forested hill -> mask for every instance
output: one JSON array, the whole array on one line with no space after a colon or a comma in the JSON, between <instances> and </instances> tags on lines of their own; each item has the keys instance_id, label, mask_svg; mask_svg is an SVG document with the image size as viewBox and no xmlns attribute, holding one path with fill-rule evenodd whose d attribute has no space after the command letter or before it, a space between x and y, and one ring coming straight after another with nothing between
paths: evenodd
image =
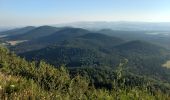
<instances>
[{"instance_id":1,"label":"forested hill","mask_svg":"<svg viewBox=\"0 0 170 100\"><path fill-rule=\"evenodd\" d=\"M83 69L85 70L81 74L75 73L69 74L69 71L63 67L54 68L54 66L49 65L42 61L38 62L28 62L12 53L10 53L7 49L0 47L0 97L2 100L5 99L44 99L48 100L55 99L97 99L107 99L111 100L116 99L123 99L127 100L134 99L156 100L154 99L162 100L166 100L170 99L170 86L168 83L164 84L163 82L143 77L138 76L134 74L129 74L125 73L122 69L126 66L127 60L125 60L121 63L119 65L115 71L108 69L103 70L99 68L87 69ZM103 80L94 81L97 77L94 75L99 75L103 76ZM107 79L107 75L112 76L112 79Z\"/></svg>"},{"instance_id":2,"label":"forested hill","mask_svg":"<svg viewBox=\"0 0 170 100\"><path fill-rule=\"evenodd\" d=\"M162 80L170 82L170 80L169 76L170 70L166 68L163 67L163 64L170 59L170 55L169 51L163 48L156 45L141 41L134 41L126 43L122 43L118 45L111 45L112 43L114 44L114 42L110 43L106 41L101 43L98 41L94 39L92 40L85 40L81 38L80 40L80 38L75 40L70 40L64 41L59 43L42 49L29 52L27 52L19 54L20 56L25 58L28 60L36 60L38 61L43 60L47 62L56 66L59 66L64 64L68 67L85 67L89 66L93 67L97 66L99 67L108 66L112 68L113 69L119 64L121 59L128 58L129 62L126 68L128 71L139 75L144 75L149 76L155 79Z\"/></svg>"},{"instance_id":3,"label":"forested hill","mask_svg":"<svg viewBox=\"0 0 170 100\"><path fill-rule=\"evenodd\" d=\"M49 34L48 30L47 32L42 31L37 33L38 35L38 36L42 33L40 32L44 32L45 34L40 36L40 37L36 37L36 34L35 35L33 34L25 34L24 37L29 40L28 42L25 42L17 45L13 47L14 51L18 52L22 52L34 50L43 48L52 44L65 40L77 37L85 34L89 32L89 31L84 29L76 28L62 27L64 28L58 28L57 31L54 32ZM31 35L31 36L36 38L32 38L30 41L29 39L29 37L27 36ZM47 26L43 26L41 27L45 27ZM16 37L18 37L17 35Z\"/></svg>"},{"instance_id":4,"label":"forested hill","mask_svg":"<svg viewBox=\"0 0 170 100\"><path fill-rule=\"evenodd\" d=\"M126 68L129 72L141 75L151 76L153 78L159 80L170 81L169 74L170 70L162 66L166 63L166 62L170 60L170 55L169 50L155 43L143 40L141 39L145 37L151 40L155 37L148 35L142 33L146 31L117 31L109 30L95 31L91 31L84 29L79 28L63 27L59 28L48 26L42 26L38 27L35 27L27 32L25 33L21 33L24 31L20 31L21 34L14 35L5 37L5 39L9 41L14 40L18 41L24 39L29 40L13 46L9 46L10 50L14 51L20 56L30 61L34 60L38 61L43 60L55 66L60 66L64 64L67 67L72 68L77 67L75 68L82 67L101 67L106 66L112 68L110 69L115 69L122 59L126 58L129 62ZM133 40L136 38L138 40Z\"/></svg>"},{"instance_id":5,"label":"forested hill","mask_svg":"<svg viewBox=\"0 0 170 100\"><path fill-rule=\"evenodd\" d=\"M92 31L84 29L79 28L63 27L59 28L48 26L41 26L39 27L31 27L33 28L26 27L27 30L23 31L22 29L16 29L19 34L12 35L12 34L5 37L2 36L0 39L0 43L8 48L12 51L16 53L20 58L13 54L9 53L9 51L5 49L1 49L1 65L2 71L1 69L2 76L9 75L13 75L15 80L16 77L20 77L27 81L31 80L38 87L33 91L38 91L37 88L38 88L44 93L40 93L44 96L49 95L49 91L53 91L52 95L58 94L71 99L74 94L73 90L75 89L69 90L71 86L75 84L69 84L77 78L77 74L84 79L77 82L83 82L83 86L87 86L85 90L80 84L80 87L75 87L77 92L80 89L88 91L80 92L81 98L91 97L92 92L96 91L95 97L99 98L98 96L104 95L101 97L108 95L109 98L121 97L124 96L129 98L129 94L134 90L140 93L144 95L143 97L147 96L155 98L156 95L165 95L169 92L170 74L170 68L163 66L168 64L169 59L170 61L170 52L168 48L164 48L164 46L159 45L158 42L161 44L164 43L168 43L168 41L164 42L160 39L158 38L159 41L154 42L155 38L150 35L143 34L143 31L138 32L138 31L133 32L121 31L123 32L115 31L113 35L111 29L109 33L104 33L97 31ZM68 70L61 71L60 66L65 66ZM65 78L60 78L65 76L67 74L68 79L65 84ZM148 38L153 42L145 41L144 37ZM111 93L117 93L120 95L114 95ZM62 76L64 74L57 72L60 71L66 74ZM134 37L130 38L133 34L135 34ZM46 65L44 62L50 63ZM7 85L3 85L4 89ZM24 57L27 61L23 60ZM126 36L124 38L120 36ZM40 66L43 66L42 70ZM61 80L61 83L57 80ZM21 89L16 92L18 92L23 89ZM37 96L37 94L33 94ZM2 80L6 81L5 79Z\"/></svg>"}]
</instances>

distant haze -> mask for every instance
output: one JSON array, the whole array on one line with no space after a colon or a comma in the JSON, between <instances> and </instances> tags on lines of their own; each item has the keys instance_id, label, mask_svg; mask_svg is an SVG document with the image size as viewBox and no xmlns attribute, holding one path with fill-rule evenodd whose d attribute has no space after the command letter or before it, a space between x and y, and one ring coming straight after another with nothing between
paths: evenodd
<instances>
[{"instance_id":1,"label":"distant haze","mask_svg":"<svg viewBox=\"0 0 170 100\"><path fill-rule=\"evenodd\" d=\"M170 34L170 23L166 22L135 22L119 21L83 21L81 22L73 22L69 23L55 24L48 24L48 26L61 27L69 27L82 28L90 30L96 30L109 29L116 30L133 31L155 31L157 32L153 32L149 34L160 34L158 33ZM14 26L16 27L0 27L0 32L3 31L11 29L26 27L27 26L16 26L18 27ZM42 25L37 25L40 26L44 26Z\"/></svg>"},{"instance_id":2,"label":"distant haze","mask_svg":"<svg viewBox=\"0 0 170 100\"><path fill-rule=\"evenodd\" d=\"M170 22L170 0L0 0L0 27L4 26L8 27L19 26L29 26L53 24L66 23L82 21L127 21L154 22Z\"/></svg>"},{"instance_id":3,"label":"distant haze","mask_svg":"<svg viewBox=\"0 0 170 100\"><path fill-rule=\"evenodd\" d=\"M52 26L60 27L67 26L76 27L88 29L105 29L120 30L126 30L130 31L128 30L136 31L140 30L147 31L170 31L170 23L162 23L164 22L160 23L156 22L155 23L151 22L153 23L149 22L73 22L75 23L72 23L58 24Z\"/></svg>"}]
</instances>

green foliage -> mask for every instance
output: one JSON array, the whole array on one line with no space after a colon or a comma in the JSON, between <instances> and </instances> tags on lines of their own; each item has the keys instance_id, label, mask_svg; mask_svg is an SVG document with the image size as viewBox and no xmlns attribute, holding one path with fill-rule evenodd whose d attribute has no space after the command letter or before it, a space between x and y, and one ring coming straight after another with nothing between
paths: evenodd
<instances>
[{"instance_id":1,"label":"green foliage","mask_svg":"<svg viewBox=\"0 0 170 100\"><path fill-rule=\"evenodd\" d=\"M87 34L81 30L79 30L76 34L75 32L73 37L68 39L66 38L68 34L70 38L70 34L68 32L72 31L71 32L75 31L76 32L76 29L70 29L66 31L67 30L61 30L64 31L65 37L60 41L56 40L54 44L47 47L41 49L23 53L19 54L20 56L25 58L30 61L39 61L43 59L45 61L55 66L60 66L64 64L68 67L88 67L86 66L99 67L108 66L115 69L118 64L119 66L120 60L125 58L129 61L126 67L127 71L132 73L135 74L148 76L155 79L170 82L170 76L169 74L170 70L162 67L162 66L166 61L170 59L170 52L166 49L151 43L146 42L137 40L124 43L121 43L125 41L115 37L109 37L109 36L97 33L87 33ZM24 50L28 48L26 47L25 46Z\"/></svg>"},{"instance_id":2,"label":"green foliage","mask_svg":"<svg viewBox=\"0 0 170 100\"><path fill-rule=\"evenodd\" d=\"M159 89L151 89L154 88L150 83L149 86L151 87L146 87L146 88L142 85L134 86L136 85L131 84L131 86L126 85L127 83L126 82L131 82L131 78L125 74L124 67L127 62L127 60L126 60L119 65L116 72L112 74L116 77L112 80L107 80L106 76L104 74L103 76L103 80L100 80L100 82L106 81L112 85L111 89L106 88L101 86L100 88L96 88L95 84L93 82L90 78L85 77L80 73L81 74L76 74L76 73L72 76L66 68L65 70L64 66L63 66L59 68L55 68L54 66L47 64L43 61L37 62L28 62L12 53L10 53L7 49L1 48L0 49L0 66L1 64L0 71L0 98L3 99L8 100L28 99L32 100L39 99L51 100L55 99L60 100L78 100L76 99L85 100L93 99L98 100L119 100L117 99L126 100L130 100L134 99L134 100L138 99L149 100L161 99L165 100L170 98L170 96L168 92L164 92ZM140 81L140 77L136 77L136 81ZM127 81L125 77L127 77L130 79ZM101 77L102 75L103 71L102 73L101 71ZM99 70L101 69L96 69Z\"/></svg>"}]
</instances>

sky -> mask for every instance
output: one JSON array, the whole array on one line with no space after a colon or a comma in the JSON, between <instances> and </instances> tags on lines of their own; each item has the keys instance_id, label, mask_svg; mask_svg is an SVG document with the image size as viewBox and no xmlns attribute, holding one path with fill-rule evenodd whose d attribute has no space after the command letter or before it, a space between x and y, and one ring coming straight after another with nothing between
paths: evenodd
<instances>
[{"instance_id":1,"label":"sky","mask_svg":"<svg viewBox=\"0 0 170 100\"><path fill-rule=\"evenodd\" d=\"M12 26L41 25L65 23L84 21L121 21L154 22L170 22L170 0L0 0L0 26Z\"/></svg>"}]
</instances>

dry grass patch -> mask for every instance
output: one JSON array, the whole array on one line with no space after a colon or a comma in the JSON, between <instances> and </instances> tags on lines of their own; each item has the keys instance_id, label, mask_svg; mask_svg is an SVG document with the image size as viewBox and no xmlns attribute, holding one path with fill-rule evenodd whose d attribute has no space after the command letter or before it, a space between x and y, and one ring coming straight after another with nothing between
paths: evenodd
<instances>
[{"instance_id":1,"label":"dry grass patch","mask_svg":"<svg viewBox=\"0 0 170 100\"><path fill-rule=\"evenodd\" d=\"M170 60L168 61L164 64L161 66L168 68L170 68Z\"/></svg>"}]
</instances>

